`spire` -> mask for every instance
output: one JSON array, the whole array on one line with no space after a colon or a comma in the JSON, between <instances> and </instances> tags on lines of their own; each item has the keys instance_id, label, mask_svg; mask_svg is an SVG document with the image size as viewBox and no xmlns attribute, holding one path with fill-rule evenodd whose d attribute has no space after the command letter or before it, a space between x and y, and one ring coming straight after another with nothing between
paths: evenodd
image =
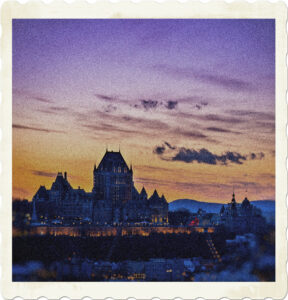
<instances>
[{"instance_id":1,"label":"spire","mask_svg":"<svg viewBox=\"0 0 288 300\"><path fill-rule=\"evenodd\" d=\"M235 194L233 190L232 199L232 203L235 203L236 202L235 198Z\"/></svg>"},{"instance_id":2,"label":"spire","mask_svg":"<svg viewBox=\"0 0 288 300\"><path fill-rule=\"evenodd\" d=\"M155 189L153 193L153 195L157 196L158 198L159 196L157 190Z\"/></svg>"},{"instance_id":3,"label":"spire","mask_svg":"<svg viewBox=\"0 0 288 300\"><path fill-rule=\"evenodd\" d=\"M233 185L233 190L232 199L232 203L235 203L236 202L235 197L234 187Z\"/></svg>"},{"instance_id":4,"label":"spire","mask_svg":"<svg viewBox=\"0 0 288 300\"><path fill-rule=\"evenodd\" d=\"M94 173L96 170L96 163L94 163Z\"/></svg>"},{"instance_id":5,"label":"spire","mask_svg":"<svg viewBox=\"0 0 288 300\"><path fill-rule=\"evenodd\" d=\"M146 197L147 197L147 193L143 185L141 192L140 193L141 196Z\"/></svg>"},{"instance_id":6,"label":"spire","mask_svg":"<svg viewBox=\"0 0 288 300\"><path fill-rule=\"evenodd\" d=\"M155 189L152 195L149 199L150 202L152 203L156 203L161 199L158 194L157 190Z\"/></svg>"},{"instance_id":7,"label":"spire","mask_svg":"<svg viewBox=\"0 0 288 300\"><path fill-rule=\"evenodd\" d=\"M162 194L161 199L163 202L166 202L166 198L165 198L164 194Z\"/></svg>"}]
</instances>

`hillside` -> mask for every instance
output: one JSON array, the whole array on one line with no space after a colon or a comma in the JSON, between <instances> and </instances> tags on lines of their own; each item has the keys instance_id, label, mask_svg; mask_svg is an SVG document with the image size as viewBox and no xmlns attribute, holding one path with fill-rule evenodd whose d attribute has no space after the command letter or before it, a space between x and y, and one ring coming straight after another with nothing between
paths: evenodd
<instances>
[{"instance_id":1,"label":"hillside","mask_svg":"<svg viewBox=\"0 0 288 300\"><path fill-rule=\"evenodd\" d=\"M220 210L223 204L221 203L202 202L200 201L189 199L178 199L169 203L169 211L175 211L177 210L186 209L193 213L196 213L200 208L204 210L209 213L219 213ZM269 221L273 221L275 218L275 201L273 200L254 200L256 201L251 201L251 204L255 205L257 208L261 209L263 216Z\"/></svg>"}]
</instances>

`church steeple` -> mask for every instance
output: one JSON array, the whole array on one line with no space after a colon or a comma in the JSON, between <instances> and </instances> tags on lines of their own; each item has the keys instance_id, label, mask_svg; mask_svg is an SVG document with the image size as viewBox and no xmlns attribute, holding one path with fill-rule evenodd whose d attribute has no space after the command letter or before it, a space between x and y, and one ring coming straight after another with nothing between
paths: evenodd
<instances>
[{"instance_id":1,"label":"church steeple","mask_svg":"<svg viewBox=\"0 0 288 300\"><path fill-rule=\"evenodd\" d=\"M233 191L231 203L236 203L235 197L234 186L233 187Z\"/></svg>"},{"instance_id":2,"label":"church steeple","mask_svg":"<svg viewBox=\"0 0 288 300\"><path fill-rule=\"evenodd\" d=\"M220 210L220 215L223 215L225 211L225 208L223 204Z\"/></svg>"},{"instance_id":3,"label":"church steeple","mask_svg":"<svg viewBox=\"0 0 288 300\"><path fill-rule=\"evenodd\" d=\"M232 201L230 202L235 203L236 203L234 190L232 196Z\"/></svg>"}]
</instances>

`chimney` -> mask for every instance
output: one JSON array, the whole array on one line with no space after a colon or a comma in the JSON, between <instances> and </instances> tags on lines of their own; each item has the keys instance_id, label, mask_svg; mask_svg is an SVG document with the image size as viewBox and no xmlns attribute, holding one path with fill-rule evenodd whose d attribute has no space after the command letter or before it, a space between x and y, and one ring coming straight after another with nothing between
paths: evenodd
<instances>
[{"instance_id":1,"label":"chimney","mask_svg":"<svg viewBox=\"0 0 288 300\"><path fill-rule=\"evenodd\" d=\"M67 172L65 170L64 175L65 180L67 180Z\"/></svg>"}]
</instances>

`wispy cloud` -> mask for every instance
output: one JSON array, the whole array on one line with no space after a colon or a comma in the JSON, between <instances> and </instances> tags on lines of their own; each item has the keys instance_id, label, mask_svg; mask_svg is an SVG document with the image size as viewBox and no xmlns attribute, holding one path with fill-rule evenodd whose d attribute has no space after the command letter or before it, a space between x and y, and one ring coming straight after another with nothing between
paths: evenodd
<instances>
[{"instance_id":1,"label":"wispy cloud","mask_svg":"<svg viewBox=\"0 0 288 300\"><path fill-rule=\"evenodd\" d=\"M32 99L40 102L47 103L53 103L55 102L47 98L37 96L33 96L35 97L32 97Z\"/></svg>"},{"instance_id":2,"label":"wispy cloud","mask_svg":"<svg viewBox=\"0 0 288 300\"><path fill-rule=\"evenodd\" d=\"M29 196L29 191L27 189L20 187L15 187L14 185L13 190L13 200L15 200L19 198L15 198L14 196L15 194L19 194L22 196L20 197L25 197Z\"/></svg>"},{"instance_id":3,"label":"wispy cloud","mask_svg":"<svg viewBox=\"0 0 288 300\"><path fill-rule=\"evenodd\" d=\"M13 95L17 95L24 96L25 98L40 102L45 103L54 103L54 101L47 97L41 96L26 90L19 89L13 88Z\"/></svg>"},{"instance_id":4,"label":"wispy cloud","mask_svg":"<svg viewBox=\"0 0 288 300\"><path fill-rule=\"evenodd\" d=\"M142 106L143 106L145 110L155 109L158 105L158 101L154 100L142 100L140 101Z\"/></svg>"},{"instance_id":5,"label":"wispy cloud","mask_svg":"<svg viewBox=\"0 0 288 300\"><path fill-rule=\"evenodd\" d=\"M185 112L178 112L176 116L180 119L192 120L209 121L218 123L231 124L237 124L244 123L245 121L245 119L241 117L236 118L236 117L227 116L222 114L200 114Z\"/></svg>"},{"instance_id":6,"label":"wispy cloud","mask_svg":"<svg viewBox=\"0 0 288 300\"><path fill-rule=\"evenodd\" d=\"M114 126L114 125L103 123L99 123L98 125L88 124L83 124L82 126L90 130L95 131L98 133L99 133L98 131L104 132L105 133L109 132L110 134L114 133L118 133L135 134L140 134L141 132L134 130L126 129Z\"/></svg>"},{"instance_id":7,"label":"wispy cloud","mask_svg":"<svg viewBox=\"0 0 288 300\"><path fill-rule=\"evenodd\" d=\"M269 120L271 121L275 120L275 113L265 112L258 111L240 110L228 110L227 113L237 116L247 116L259 119Z\"/></svg>"},{"instance_id":8,"label":"wispy cloud","mask_svg":"<svg viewBox=\"0 0 288 300\"><path fill-rule=\"evenodd\" d=\"M48 129L44 128L34 127L24 125L14 124L13 123L12 128L22 130L28 130L44 132L49 133L65 133L64 131Z\"/></svg>"},{"instance_id":9,"label":"wispy cloud","mask_svg":"<svg viewBox=\"0 0 288 300\"><path fill-rule=\"evenodd\" d=\"M94 95L98 98L102 100L108 101L112 101L117 100L117 97L107 95L95 93Z\"/></svg>"},{"instance_id":10,"label":"wispy cloud","mask_svg":"<svg viewBox=\"0 0 288 300\"><path fill-rule=\"evenodd\" d=\"M178 101L168 100L170 101L167 101L166 105L165 105L167 109L172 110L176 108L178 104Z\"/></svg>"},{"instance_id":11,"label":"wispy cloud","mask_svg":"<svg viewBox=\"0 0 288 300\"><path fill-rule=\"evenodd\" d=\"M60 106L49 106L44 109L38 109L37 111L48 114L52 114L65 113L65 112L67 113L71 111L72 110L68 107Z\"/></svg>"},{"instance_id":12,"label":"wispy cloud","mask_svg":"<svg viewBox=\"0 0 288 300\"><path fill-rule=\"evenodd\" d=\"M35 170L31 170L31 172L33 175L47 177L54 177L52 178L56 177L56 173L47 172L45 171Z\"/></svg>"},{"instance_id":13,"label":"wispy cloud","mask_svg":"<svg viewBox=\"0 0 288 300\"><path fill-rule=\"evenodd\" d=\"M178 105L178 100L163 100L161 101L149 99L143 99L139 101L141 102L139 103L138 101L136 104L132 105L131 106L135 108L144 108L145 111L150 111L155 110L158 108L164 107L165 108L168 110L172 110L177 109Z\"/></svg>"},{"instance_id":14,"label":"wispy cloud","mask_svg":"<svg viewBox=\"0 0 288 300\"><path fill-rule=\"evenodd\" d=\"M218 122L234 124L238 123L242 123L245 121L242 119L236 118L224 116L225 115L208 114L206 115L200 115L195 117L201 120L211 121Z\"/></svg>"},{"instance_id":15,"label":"wispy cloud","mask_svg":"<svg viewBox=\"0 0 288 300\"><path fill-rule=\"evenodd\" d=\"M173 132L178 135L180 135L186 137L198 139L206 139L209 138L205 135L197 131L180 129L181 128L176 128Z\"/></svg>"},{"instance_id":16,"label":"wispy cloud","mask_svg":"<svg viewBox=\"0 0 288 300\"><path fill-rule=\"evenodd\" d=\"M238 132L227 129L222 128L218 127L206 127L208 128L204 128L208 131L222 133L228 133L239 134L243 134L240 132Z\"/></svg>"},{"instance_id":17,"label":"wispy cloud","mask_svg":"<svg viewBox=\"0 0 288 300\"><path fill-rule=\"evenodd\" d=\"M143 128L156 129L169 129L169 125L164 122L161 121L156 119L151 119L138 117L134 117L126 115L122 116L114 116L116 122L124 123L127 125L132 126L130 125L139 126L143 131Z\"/></svg>"},{"instance_id":18,"label":"wispy cloud","mask_svg":"<svg viewBox=\"0 0 288 300\"><path fill-rule=\"evenodd\" d=\"M176 147L171 145L171 144L166 141L163 143L170 149L175 150L176 148Z\"/></svg>"},{"instance_id":19,"label":"wispy cloud","mask_svg":"<svg viewBox=\"0 0 288 300\"><path fill-rule=\"evenodd\" d=\"M230 133L231 131L229 130L217 127L209 127L207 128L206 129L206 130L215 132L226 133Z\"/></svg>"},{"instance_id":20,"label":"wispy cloud","mask_svg":"<svg viewBox=\"0 0 288 300\"><path fill-rule=\"evenodd\" d=\"M104 107L104 111L105 113L109 113L113 112L117 110L117 106L109 104L110 105L108 105Z\"/></svg>"},{"instance_id":21,"label":"wispy cloud","mask_svg":"<svg viewBox=\"0 0 288 300\"><path fill-rule=\"evenodd\" d=\"M198 70L194 68L190 67L184 68L171 66L167 65L163 65L159 64L160 65L153 65L153 69L164 74L171 76L177 79L191 79L199 81L207 84L224 88L228 90L235 91L251 91L255 89L250 83L244 80L240 79L227 75L217 74L216 72L210 73L206 71L202 70Z\"/></svg>"}]
</instances>

